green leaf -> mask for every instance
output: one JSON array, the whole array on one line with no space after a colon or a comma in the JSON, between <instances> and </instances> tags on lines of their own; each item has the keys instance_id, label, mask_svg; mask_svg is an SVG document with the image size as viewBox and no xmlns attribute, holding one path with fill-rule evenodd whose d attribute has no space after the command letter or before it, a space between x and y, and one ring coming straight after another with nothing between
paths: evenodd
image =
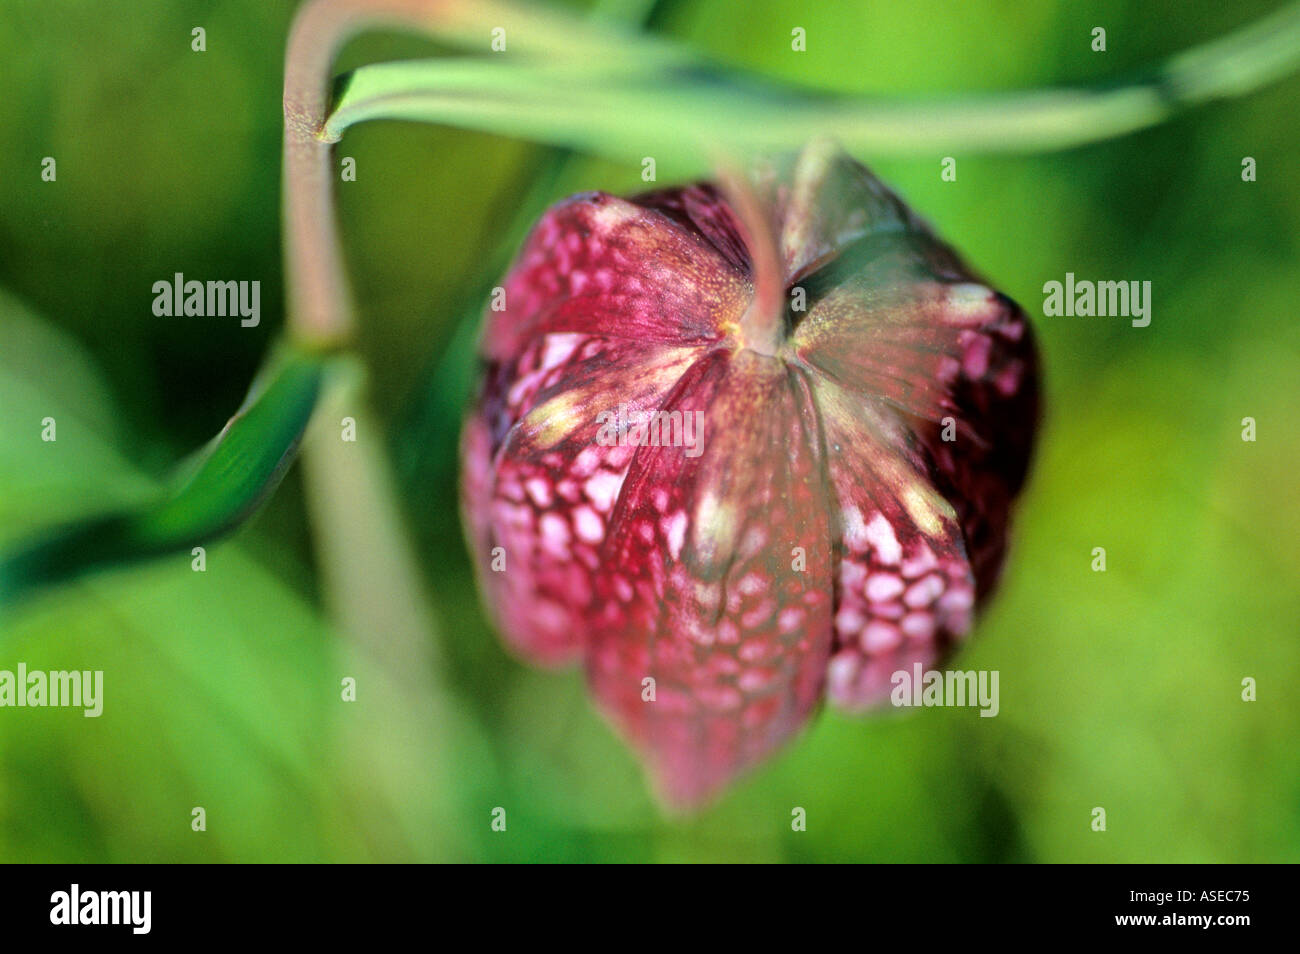
<instances>
[{"instance_id":1,"label":"green leaf","mask_svg":"<svg viewBox=\"0 0 1300 954\"><path fill-rule=\"evenodd\" d=\"M129 509L86 519L47 531L0 559L0 603L14 600L40 586L63 582L100 567L143 559L202 545L230 530L249 515L278 484L291 461L315 405L329 361L327 357L285 347L253 387L242 408L230 419L223 431L178 474L170 489L158 498Z\"/></svg>"},{"instance_id":2,"label":"green leaf","mask_svg":"<svg viewBox=\"0 0 1300 954\"><path fill-rule=\"evenodd\" d=\"M6 708L0 722L0 861L40 862L434 860L462 857L460 789L449 785L451 764L489 788L496 784L481 741L464 742L475 731L453 699L437 708L408 668L342 641L307 599L251 558L247 536L210 549L205 572L193 572L189 554L121 572L91 575L0 611L0 669L102 671L103 714L87 719L78 708ZM159 486L133 469L110 438L115 411L93 367L75 341L40 323L0 291L0 544L24 535L51 516L156 495ZM294 421L277 389L301 395L315 359L288 356L185 485L197 498L218 464L266 468L262 455L237 455L239 434L275 406L277 422ZM39 421L47 415L58 421L57 442L41 442ZM358 702L345 702L340 694L343 677L356 680ZM207 830L190 827L195 806L206 810ZM229 508L214 503L203 510L214 521Z\"/></svg>"},{"instance_id":3,"label":"green leaf","mask_svg":"<svg viewBox=\"0 0 1300 954\"><path fill-rule=\"evenodd\" d=\"M878 155L948 151L1032 152L1067 148L1129 133L1161 122L1180 110L1215 99L1245 95L1300 68L1300 4L1292 4L1260 21L1186 52L1129 81L1088 88L1024 91L932 102L901 102L804 90L721 67L687 52L644 38L626 37L622 56L608 57L609 34L575 21L564 34L563 51L511 60L462 58L377 64L360 68L342 78L321 138L335 142L350 125L375 118L418 120L519 137L627 161L653 154L658 161L700 165L719 149L764 152L791 149L816 136L833 136L850 149ZM586 44L591 55L573 55Z\"/></svg>"}]
</instances>

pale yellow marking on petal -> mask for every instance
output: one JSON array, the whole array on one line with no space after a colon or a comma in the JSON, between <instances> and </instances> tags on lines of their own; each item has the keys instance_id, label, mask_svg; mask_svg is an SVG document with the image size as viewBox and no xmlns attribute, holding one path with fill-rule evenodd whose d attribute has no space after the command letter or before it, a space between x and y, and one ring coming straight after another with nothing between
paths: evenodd
<instances>
[{"instance_id":1,"label":"pale yellow marking on petal","mask_svg":"<svg viewBox=\"0 0 1300 954\"><path fill-rule=\"evenodd\" d=\"M909 515L919 528L928 536L938 536L943 528L943 519L951 509L934 492L912 483L901 495L901 502Z\"/></svg>"},{"instance_id":2,"label":"pale yellow marking on petal","mask_svg":"<svg viewBox=\"0 0 1300 954\"><path fill-rule=\"evenodd\" d=\"M722 500L712 491L705 493L696 506L692 530L692 545L697 559L706 564L711 564L733 552L738 532L737 514L734 505Z\"/></svg>"},{"instance_id":3,"label":"pale yellow marking on petal","mask_svg":"<svg viewBox=\"0 0 1300 954\"><path fill-rule=\"evenodd\" d=\"M532 443L539 448L546 448L556 445L586 420L595 435L597 424L591 412L585 394L576 391L563 393L536 407L523 418L523 429L530 437Z\"/></svg>"}]
</instances>

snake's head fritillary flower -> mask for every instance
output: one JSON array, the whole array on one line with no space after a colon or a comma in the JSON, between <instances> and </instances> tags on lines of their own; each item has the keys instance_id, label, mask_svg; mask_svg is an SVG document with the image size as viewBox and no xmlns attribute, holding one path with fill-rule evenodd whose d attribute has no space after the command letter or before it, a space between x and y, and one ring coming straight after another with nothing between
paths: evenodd
<instances>
[{"instance_id":1,"label":"snake's head fritillary flower","mask_svg":"<svg viewBox=\"0 0 1300 954\"><path fill-rule=\"evenodd\" d=\"M486 375L463 436L463 510L487 602L511 648L545 665L583 661L595 700L645 759L663 799L674 806L696 806L771 754L806 723L823 698L854 712L887 703L894 671L940 666L971 628L973 614L996 581L1004 555L1011 505L1025 477L1037 419L1037 360L1029 325L1016 304L979 281L947 246L868 170L832 146L817 142L799 154L761 164L744 180L663 190L625 200L601 193L578 194L547 211L504 280L504 309L489 310L481 351Z\"/></svg>"}]
</instances>

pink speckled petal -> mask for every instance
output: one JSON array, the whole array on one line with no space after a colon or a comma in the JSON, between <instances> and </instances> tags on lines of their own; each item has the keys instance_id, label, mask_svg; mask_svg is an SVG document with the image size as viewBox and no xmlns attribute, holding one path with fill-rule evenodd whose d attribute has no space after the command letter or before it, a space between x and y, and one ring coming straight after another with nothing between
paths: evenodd
<instances>
[{"instance_id":1,"label":"pink speckled petal","mask_svg":"<svg viewBox=\"0 0 1300 954\"><path fill-rule=\"evenodd\" d=\"M624 485L596 583L601 606L587 668L595 696L621 729L645 755L666 801L687 806L708 798L740 772L763 759L804 724L820 698L830 646L830 532L815 417L803 378L776 360L747 351L717 352L702 359L682 383L669 406L705 414L703 454L691 459L678 448L641 448ZM643 700L643 679L656 680L656 700ZM747 465L765 456L762 468Z\"/></svg>"},{"instance_id":2,"label":"pink speckled petal","mask_svg":"<svg viewBox=\"0 0 1300 954\"><path fill-rule=\"evenodd\" d=\"M1011 503L1025 480L1037 415L1037 361L1031 332L1023 313L1008 299L973 281L955 283L935 280L922 253L906 246L883 251L820 298L795 333L797 351L806 362L876 405L898 412L931 458L934 485L953 502L964 530L982 599L991 591L1001 564Z\"/></svg>"},{"instance_id":3,"label":"pink speckled petal","mask_svg":"<svg viewBox=\"0 0 1300 954\"><path fill-rule=\"evenodd\" d=\"M912 446L908 431L893 413L873 407L859 396L825 379L816 379L813 390L824 428L836 520L834 534L841 544L837 551L833 658L828 669L827 697L837 706L857 712L883 703L888 695L890 674L918 662L929 668L955 643L965 636L971 625L974 585L961 530L952 506L931 486L923 452Z\"/></svg>"},{"instance_id":4,"label":"pink speckled petal","mask_svg":"<svg viewBox=\"0 0 1300 954\"><path fill-rule=\"evenodd\" d=\"M559 333L616 336L647 343L689 344L718 340L721 328L744 310L749 283L710 242L661 213L602 193L587 193L553 206L531 233L504 285L505 310L492 316L481 349L487 360L503 362L516 358L538 336Z\"/></svg>"},{"instance_id":5,"label":"pink speckled petal","mask_svg":"<svg viewBox=\"0 0 1300 954\"><path fill-rule=\"evenodd\" d=\"M480 580L514 651L543 665L572 661L582 648L585 621L592 595L591 576L599 570L598 552L634 448L600 444L601 414L616 413L620 402L633 411L658 406L698 354L699 349L641 345L626 340L550 334L525 352L499 415L506 430L495 447L489 434L467 429L468 476L465 483L467 521L485 513L487 518L477 525ZM502 547L506 569L492 570L493 550Z\"/></svg>"}]
</instances>

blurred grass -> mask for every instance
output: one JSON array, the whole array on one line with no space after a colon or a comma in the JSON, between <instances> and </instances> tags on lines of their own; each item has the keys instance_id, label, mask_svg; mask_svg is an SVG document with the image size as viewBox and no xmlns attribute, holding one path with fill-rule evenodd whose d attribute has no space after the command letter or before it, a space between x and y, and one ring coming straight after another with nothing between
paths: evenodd
<instances>
[{"instance_id":1,"label":"blurred grass","mask_svg":"<svg viewBox=\"0 0 1300 954\"><path fill-rule=\"evenodd\" d=\"M338 191L374 397L406 470L407 507L445 636L453 750L434 747L428 706L374 660L346 658L319 614L296 477L196 575L184 561L94 578L0 623L0 667L104 668L106 714L96 721L71 710L0 710L0 860L467 858L490 860L1300 860L1300 550L1295 468L1300 456L1300 333L1296 330L1300 80L1294 78L1241 101L1213 106L1122 141L1036 158L958 156L958 181L943 183L934 159L867 161L1036 320L1045 360L1047 415L1041 451L1002 591L958 666L1001 670L1002 712L996 720L940 709L859 722L826 712L793 748L698 819L663 822L648 800L633 759L587 704L580 675L534 672L505 656L477 606L455 514L454 420L471 339L455 329L495 279L487 264L519 243L514 211L541 176L554 199L578 189L640 190L640 171L477 134L388 123L351 130L337 151L357 159L358 178ZM7 303L0 343L0 543L37 523L151 488L171 462L214 434L238 403L281 322L278 203L281 54L292 3L231 2L199 13L176 0L118 9L78 0L24 1L0 8L0 129L0 284L45 319L34 327ZM729 3L659 3L652 27L723 60L818 88L903 94L1012 88L1114 77L1249 21L1277 4L1181 2L1075 4L1018 0L890 5L750 3L740 18ZM262 281L262 325L154 318L150 284L173 274ZM1144 330L1117 319L1043 319L1041 285L1064 275L1153 281L1154 321ZM410 39L370 38L347 50L339 67L426 50ZM339 702L339 678L361 671L359 703ZM44 415L59 416L57 445L36 440ZM208 806L209 832L190 832L189 808ZM58 158L58 183L40 182L40 157ZM507 807L508 833L489 832L489 811ZM208 53L190 53L189 30L207 28ZM808 52L790 52L790 27L808 30ZM1240 702L1242 677L1258 679L1259 702ZM791 807L808 809L808 832L790 832ZM1092 546L1107 547L1107 573L1090 572ZM1241 182L1240 159L1256 157L1260 181ZM1108 52L1090 52L1090 30L1107 27ZM1089 831L1092 807L1107 808L1108 832ZM1259 441L1240 441L1243 416L1258 420Z\"/></svg>"}]
</instances>

